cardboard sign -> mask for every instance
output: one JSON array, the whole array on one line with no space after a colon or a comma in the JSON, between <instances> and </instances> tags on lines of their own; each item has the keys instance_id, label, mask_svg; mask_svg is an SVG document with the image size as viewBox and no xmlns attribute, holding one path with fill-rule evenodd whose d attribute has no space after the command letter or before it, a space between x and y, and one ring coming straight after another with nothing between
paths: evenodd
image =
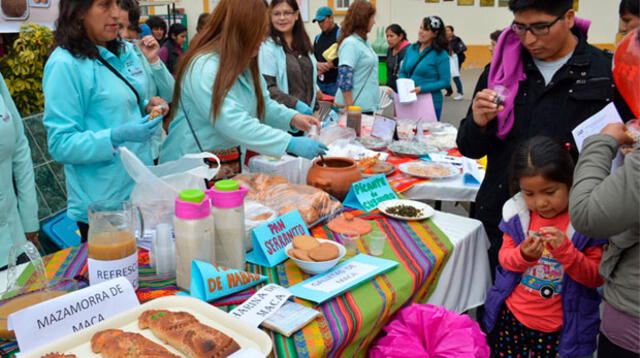
<instances>
[{"instance_id":1,"label":"cardboard sign","mask_svg":"<svg viewBox=\"0 0 640 358\"><path fill-rule=\"evenodd\" d=\"M257 327L265 320L278 311L287 301L291 294L286 288L275 284L268 284L253 295L245 302L228 313L233 316L253 326Z\"/></svg>"},{"instance_id":2,"label":"cardboard sign","mask_svg":"<svg viewBox=\"0 0 640 358\"><path fill-rule=\"evenodd\" d=\"M390 260L359 254L322 275L318 275L308 279L289 288L289 290L294 296L318 303L322 303L351 289L365 282L378 275L386 272L396 267L398 262Z\"/></svg>"},{"instance_id":3,"label":"cardboard sign","mask_svg":"<svg viewBox=\"0 0 640 358\"><path fill-rule=\"evenodd\" d=\"M259 227L252 230L252 240L254 250L247 255L247 261L265 267L272 267L287 259L285 248L296 236L305 235L310 235L305 223L297 209Z\"/></svg>"},{"instance_id":4,"label":"cardboard sign","mask_svg":"<svg viewBox=\"0 0 640 358\"><path fill-rule=\"evenodd\" d=\"M91 326L117 314L140 305L131 284L124 276L118 278L88 287L38 304L12 314L8 318L8 327L15 332L20 350L24 353Z\"/></svg>"},{"instance_id":5,"label":"cardboard sign","mask_svg":"<svg viewBox=\"0 0 640 358\"><path fill-rule=\"evenodd\" d=\"M193 259L192 263L191 290L190 292L191 296L208 302L241 291L265 281L268 278L264 276L228 268Z\"/></svg>"},{"instance_id":6,"label":"cardboard sign","mask_svg":"<svg viewBox=\"0 0 640 358\"><path fill-rule=\"evenodd\" d=\"M343 205L359 210L370 211L376 209L378 204L384 201L395 199L399 199L396 194L389 185L384 174L380 174L352 184L352 185L343 203Z\"/></svg>"}]
</instances>

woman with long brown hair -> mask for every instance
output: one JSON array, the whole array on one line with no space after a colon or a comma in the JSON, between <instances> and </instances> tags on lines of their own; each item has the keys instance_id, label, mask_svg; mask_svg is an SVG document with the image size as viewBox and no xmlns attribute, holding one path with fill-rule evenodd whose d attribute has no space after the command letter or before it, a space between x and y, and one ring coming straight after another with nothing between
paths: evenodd
<instances>
[{"instance_id":1,"label":"woman with long brown hair","mask_svg":"<svg viewBox=\"0 0 640 358\"><path fill-rule=\"evenodd\" d=\"M260 69L267 83L271 98L301 113L311 115L316 105L316 92L317 62L313 54L313 47L305 30L299 8L296 0L272 0L270 4L270 36L263 44L260 51Z\"/></svg>"},{"instance_id":2,"label":"woman with long brown hair","mask_svg":"<svg viewBox=\"0 0 640 358\"><path fill-rule=\"evenodd\" d=\"M378 57L371 45L367 43L367 36L375 23L376 8L370 2L363 0L357 0L350 5L342 26L342 31L338 43L339 49L338 54L339 62L338 69L339 73L338 82L339 90L334 101L341 106L359 106L364 114L376 111L379 106L378 65Z\"/></svg>"},{"instance_id":3,"label":"woman with long brown hair","mask_svg":"<svg viewBox=\"0 0 640 358\"><path fill-rule=\"evenodd\" d=\"M221 0L200 34L178 64L177 83L174 94L169 133L161 151L160 162L174 160L185 154L203 151L225 151L239 147L279 158L286 152L312 159L328 149L320 142L304 137L292 137L287 131L296 129L306 131L313 125L319 125L318 120L310 116L300 114L270 99L264 80L259 72L257 55L261 44L266 37L269 24L267 6L263 0Z\"/></svg>"}]
</instances>

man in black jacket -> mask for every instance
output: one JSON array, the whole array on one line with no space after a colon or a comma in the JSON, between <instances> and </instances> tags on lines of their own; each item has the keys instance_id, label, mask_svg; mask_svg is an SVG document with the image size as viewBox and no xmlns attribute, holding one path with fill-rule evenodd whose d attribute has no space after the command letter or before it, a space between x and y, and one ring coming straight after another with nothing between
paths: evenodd
<instances>
[{"instance_id":1,"label":"man in black jacket","mask_svg":"<svg viewBox=\"0 0 640 358\"><path fill-rule=\"evenodd\" d=\"M460 125L457 141L461 154L473 158L488 157L487 172L476 199L476 209L472 216L482 221L491 241L489 253L492 276L498 263L498 253L502 243L502 233L498 227L502 212L502 206L511 196L508 172L513 151L519 143L529 138L540 135L556 138L566 143L569 150L577 157L577 151L570 131L596 113L613 100L615 90L611 72L611 55L588 44L586 40L586 35L574 27L575 14L572 8L572 0L510 0L509 7L514 14L512 31L517 34L524 48L521 55L525 79L519 82L518 91L514 93L513 126L506 136L498 137L497 113L504 109L495 99L498 93L488 88L489 66L485 69L476 86L474 99L466 117Z\"/></svg>"},{"instance_id":2,"label":"man in black jacket","mask_svg":"<svg viewBox=\"0 0 640 358\"><path fill-rule=\"evenodd\" d=\"M322 32L314 39L314 54L318 63L318 86L323 93L331 96L335 96L337 89L337 85L338 69L337 71L338 59L327 61L322 54L330 47L337 42L340 32L340 28L335 24L332 10L325 6L318 9L312 22L317 22Z\"/></svg>"}]
</instances>

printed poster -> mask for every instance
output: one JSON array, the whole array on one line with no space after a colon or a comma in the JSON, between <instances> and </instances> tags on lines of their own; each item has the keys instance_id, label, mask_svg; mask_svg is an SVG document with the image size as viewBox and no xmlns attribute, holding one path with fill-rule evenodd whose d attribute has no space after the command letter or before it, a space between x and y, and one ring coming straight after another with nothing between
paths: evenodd
<instances>
[{"instance_id":1,"label":"printed poster","mask_svg":"<svg viewBox=\"0 0 640 358\"><path fill-rule=\"evenodd\" d=\"M475 4L475 0L458 0L457 3L458 6L473 6Z\"/></svg>"},{"instance_id":2,"label":"printed poster","mask_svg":"<svg viewBox=\"0 0 640 358\"><path fill-rule=\"evenodd\" d=\"M494 7L495 5L495 0L480 0L480 6L483 7Z\"/></svg>"},{"instance_id":3,"label":"printed poster","mask_svg":"<svg viewBox=\"0 0 640 358\"><path fill-rule=\"evenodd\" d=\"M501 7L508 7L509 0L498 0L498 6Z\"/></svg>"}]
</instances>

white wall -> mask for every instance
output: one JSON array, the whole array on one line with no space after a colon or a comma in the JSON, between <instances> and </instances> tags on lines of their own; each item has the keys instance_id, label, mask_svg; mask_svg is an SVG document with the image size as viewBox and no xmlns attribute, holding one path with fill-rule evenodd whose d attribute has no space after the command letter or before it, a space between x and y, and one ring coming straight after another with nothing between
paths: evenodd
<instances>
[{"instance_id":1,"label":"white wall","mask_svg":"<svg viewBox=\"0 0 640 358\"><path fill-rule=\"evenodd\" d=\"M441 16L446 24L454 26L457 34L469 45L486 45L489 41L489 34L495 30L509 25L514 17L507 8L497 6L498 0L495 7L479 7L480 0L476 0L474 6L458 6L456 0L448 2L432 3L426 3L422 0L377 0L377 26L385 27L393 23L399 23L407 32L410 40L414 41L417 37L417 30L423 17L431 15ZM581 0L578 15L593 21L589 36L589 42L598 44L613 43L618 27L618 0ZM185 9L189 22L188 27L190 36L194 35L198 16L203 12L203 0L181 0L176 6ZM328 0L309 0L309 17L311 20L319 7L327 5ZM306 25L309 35L312 39L320 31L317 24L308 21ZM157 7L157 13L166 13L165 7ZM211 4L210 11L218 0L206 0ZM338 22L342 21L343 17L336 17Z\"/></svg>"},{"instance_id":2,"label":"white wall","mask_svg":"<svg viewBox=\"0 0 640 358\"><path fill-rule=\"evenodd\" d=\"M399 23L407 32L410 40L415 41L421 20L426 16L435 15L442 17L445 24L454 26L457 35L470 45L483 45L489 43L489 34L495 30L508 26L513 18L512 13L506 8L497 6L497 0L495 7L479 7L480 0L476 0L474 6L458 6L457 1L434 3L426 3L422 0L377 0L377 13L376 18L377 26L385 27L393 23ZM613 43L618 27L618 0L580 0L578 15L593 21L588 40L592 43ZM310 19L319 7L327 5L328 0L309 0ZM317 25L310 22L305 25L312 39L320 31ZM342 17L337 17L337 22L342 22ZM375 28L372 33L375 34Z\"/></svg>"}]
</instances>

